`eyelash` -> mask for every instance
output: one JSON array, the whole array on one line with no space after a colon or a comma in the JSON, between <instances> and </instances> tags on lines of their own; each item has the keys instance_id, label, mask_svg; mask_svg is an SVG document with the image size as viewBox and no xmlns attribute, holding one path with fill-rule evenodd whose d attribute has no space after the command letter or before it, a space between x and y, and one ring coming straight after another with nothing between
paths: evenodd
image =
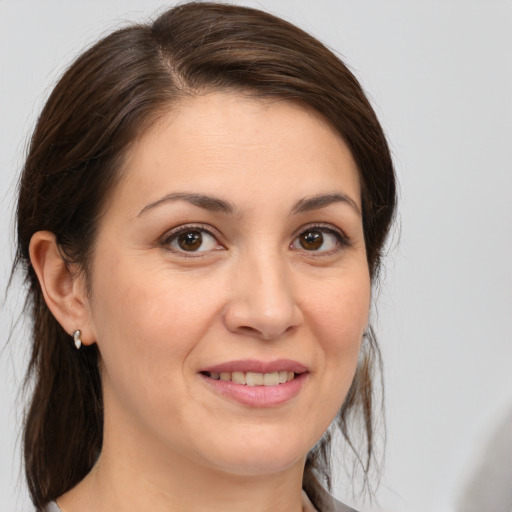
<instances>
[{"instance_id":1,"label":"eyelash","mask_svg":"<svg viewBox=\"0 0 512 512\"><path fill-rule=\"evenodd\" d=\"M163 238L161 245L171 252L178 254L183 257L199 257L204 253L210 251L189 251L172 248L171 243L175 241L180 235L195 231L206 234L214 239L221 248L225 249L222 243L218 241L221 235L215 234L211 226L207 226L199 224L187 224L174 229L167 233ZM299 239L299 237L307 232L316 232L331 234L336 238L337 247L333 250L321 251L302 249L306 254L316 257L331 254L341 249L351 247L351 240L342 231L335 228L331 225L319 224L313 224L300 227L289 246L291 248L294 243Z\"/></svg>"}]
</instances>

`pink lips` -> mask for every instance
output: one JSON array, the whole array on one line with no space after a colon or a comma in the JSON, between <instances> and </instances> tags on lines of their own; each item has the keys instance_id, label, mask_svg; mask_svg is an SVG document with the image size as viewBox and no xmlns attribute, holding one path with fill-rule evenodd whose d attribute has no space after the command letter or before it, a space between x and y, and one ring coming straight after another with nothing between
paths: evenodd
<instances>
[{"instance_id":1,"label":"pink lips","mask_svg":"<svg viewBox=\"0 0 512 512\"><path fill-rule=\"evenodd\" d=\"M200 375L208 386L216 392L249 407L275 407L285 403L298 395L309 375L307 367L295 361L282 359L268 362L253 360L245 360L231 361L202 369ZM210 373L233 372L240 372L271 373L281 371L295 372L295 376L290 382L268 386L250 386L236 383L231 381L215 380L210 377Z\"/></svg>"},{"instance_id":2,"label":"pink lips","mask_svg":"<svg viewBox=\"0 0 512 512\"><path fill-rule=\"evenodd\" d=\"M302 374L308 371L307 367L295 361L286 359L281 359L267 362L256 360L240 360L227 362L205 368L201 370L202 373L223 372L233 372L237 371L246 372L269 373L281 371L291 371Z\"/></svg>"}]
</instances>

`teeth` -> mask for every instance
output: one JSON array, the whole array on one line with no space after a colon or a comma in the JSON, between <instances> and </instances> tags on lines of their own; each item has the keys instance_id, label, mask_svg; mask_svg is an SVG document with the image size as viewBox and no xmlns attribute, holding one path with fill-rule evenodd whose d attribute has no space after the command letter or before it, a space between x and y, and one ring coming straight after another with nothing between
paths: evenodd
<instances>
[{"instance_id":1,"label":"teeth","mask_svg":"<svg viewBox=\"0 0 512 512\"><path fill-rule=\"evenodd\" d=\"M231 380L236 383L239 384L245 385L246 383L246 374L243 372L232 372L231 376Z\"/></svg>"},{"instance_id":2,"label":"teeth","mask_svg":"<svg viewBox=\"0 0 512 512\"><path fill-rule=\"evenodd\" d=\"M263 382L264 374L260 373L248 372L246 374L246 384L249 386L259 386L263 385Z\"/></svg>"},{"instance_id":3,"label":"teeth","mask_svg":"<svg viewBox=\"0 0 512 512\"><path fill-rule=\"evenodd\" d=\"M294 379L295 373L291 371L282 371L269 373L243 372L237 371L235 372L212 372L208 375L214 380L231 381L237 384L251 386L273 386L286 383Z\"/></svg>"},{"instance_id":4,"label":"teeth","mask_svg":"<svg viewBox=\"0 0 512 512\"><path fill-rule=\"evenodd\" d=\"M273 386L279 384L279 376L278 372L273 372L275 373L267 373L263 375L263 385L266 386Z\"/></svg>"}]
</instances>

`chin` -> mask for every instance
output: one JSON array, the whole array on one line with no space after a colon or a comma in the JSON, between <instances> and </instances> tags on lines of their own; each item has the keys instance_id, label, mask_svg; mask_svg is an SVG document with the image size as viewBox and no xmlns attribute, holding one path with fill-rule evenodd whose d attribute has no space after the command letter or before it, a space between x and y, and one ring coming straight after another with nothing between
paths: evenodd
<instances>
[{"instance_id":1,"label":"chin","mask_svg":"<svg viewBox=\"0 0 512 512\"><path fill-rule=\"evenodd\" d=\"M282 472L297 464L303 464L309 450L309 446L305 446L302 441L301 445L284 442L286 436L282 435L277 439L272 442L263 443L248 442L241 446L239 444L226 447L219 456L215 456L215 465L219 468L229 473L244 476L253 476L275 474Z\"/></svg>"}]
</instances>

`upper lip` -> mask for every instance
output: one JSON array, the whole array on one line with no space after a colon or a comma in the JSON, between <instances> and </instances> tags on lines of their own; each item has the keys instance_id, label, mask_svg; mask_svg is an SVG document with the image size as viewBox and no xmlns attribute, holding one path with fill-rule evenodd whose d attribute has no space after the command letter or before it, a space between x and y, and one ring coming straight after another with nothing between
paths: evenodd
<instances>
[{"instance_id":1,"label":"upper lip","mask_svg":"<svg viewBox=\"0 0 512 512\"><path fill-rule=\"evenodd\" d=\"M282 371L291 371L295 373L304 373L308 371L308 368L304 365L296 361L287 359L281 359L270 361L264 361L252 359L248 359L246 360L238 360L226 362L203 368L200 371L204 373L239 372L272 373Z\"/></svg>"}]
</instances>

